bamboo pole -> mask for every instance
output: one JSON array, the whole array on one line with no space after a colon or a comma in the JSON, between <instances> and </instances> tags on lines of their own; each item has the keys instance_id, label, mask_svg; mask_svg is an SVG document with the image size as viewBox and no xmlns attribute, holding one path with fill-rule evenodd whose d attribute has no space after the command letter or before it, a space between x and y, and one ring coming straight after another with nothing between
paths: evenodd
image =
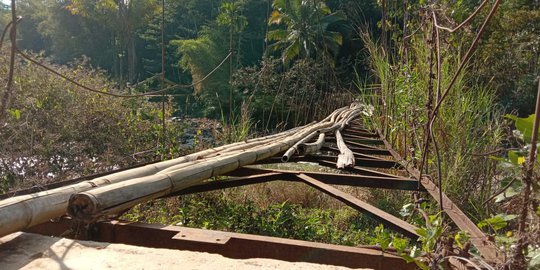
<instances>
[{"instance_id":1,"label":"bamboo pole","mask_svg":"<svg viewBox=\"0 0 540 270\"><path fill-rule=\"evenodd\" d=\"M355 160L353 152L347 147L339 130L336 130L335 134L337 145L340 151L340 154L338 155L337 166L338 169L342 169L346 167L354 167L355 164Z\"/></svg>"},{"instance_id":2,"label":"bamboo pole","mask_svg":"<svg viewBox=\"0 0 540 270\"><path fill-rule=\"evenodd\" d=\"M325 139L325 133L320 133L318 138L315 142L311 143L303 143L298 145L298 151L300 155L306 155L316 153L321 149L324 143Z\"/></svg>"}]
</instances>

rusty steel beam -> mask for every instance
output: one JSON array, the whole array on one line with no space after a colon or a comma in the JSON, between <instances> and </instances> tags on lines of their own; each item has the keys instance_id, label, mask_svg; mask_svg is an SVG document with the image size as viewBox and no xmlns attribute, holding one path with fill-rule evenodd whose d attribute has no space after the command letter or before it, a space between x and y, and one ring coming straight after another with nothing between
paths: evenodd
<instances>
[{"instance_id":1,"label":"rusty steel beam","mask_svg":"<svg viewBox=\"0 0 540 270\"><path fill-rule=\"evenodd\" d=\"M391 177L396 178L400 176L387 173L385 173L356 166L352 168L346 168L342 170L360 175L371 176ZM247 175L260 173L259 168L254 168L250 166L246 166L233 171L227 175L240 176L247 176ZM322 166L336 170L336 163L331 161L320 160L316 163Z\"/></svg>"},{"instance_id":2,"label":"rusty steel beam","mask_svg":"<svg viewBox=\"0 0 540 270\"><path fill-rule=\"evenodd\" d=\"M229 175L245 175L254 174L258 175L271 174L280 174L283 180L292 181L301 181L295 176L302 174L307 175L326 184L344 185L351 186L375 188L379 188L403 190L409 190L414 191L419 190L417 181L415 179L405 178L394 176L390 177L383 175L370 176L364 175L326 173L318 172L296 171L271 169L267 169L248 167L244 167L233 172ZM420 188L420 192L424 189ZM279 179L279 176L274 177Z\"/></svg>"},{"instance_id":3,"label":"rusty steel beam","mask_svg":"<svg viewBox=\"0 0 540 270\"><path fill-rule=\"evenodd\" d=\"M352 149L350 149L353 153L354 156L358 158L365 158L370 159L381 160L386 161L386 159L379 157L371 155L358 152L357 152ZM335 147L325 146L324 145L321 149L323 150L330 151L336 154L339 154L339 149Z\"/></svg>"},{"instance_id":4,"label":"rusty steel beam","mask_svg":"<svg viewBox=\"0 0 540 270\"><path fill-rule=\"evenodd\" d=\"M366 158L355 158L355 162L357 166L365 167L386 168L400 168L403 166L402 165L395 161L391 160L385 160ZM314 156L310 156L304 157L304 160L309 161L325 160L328 161L337 161L337 156L321 155L318 155Z\"/></svg>"},{"instance_id":5,"label":"rusty steel beam","mask_svg":"<svg viewBox=\"0 0 540 270\"><path fill-rule=\"evenodd\" d=\"M97 222L93 227L92 232L85 240L132 245L154 248L162 248L212 253L235 259L266 258L294 262L304 262L342 266L353 268L394 269L416 270L415 263L406 263L401 257L369 248L352 247L272 237L200 229L152 224L133 223L117 221ZM72 221L64 219L56 223L46 223L33 227L27 231L47 235L60 236L72 227Z\"/></svg>"},{"instance_id":6,"label":"rusty steel beam","mask_svg":"<svg viewBox=\"0 0 540 270\"><path fill-rule=\"evenodd\" d=\"M378 155L391 156L390 152L385 149L379 149L371 148L359 147L349 144L348 143L348 148L353 151L359 153L371 155Z\"/></svg>"},{"instance_id":7,"label":"rusty steel beam","mask_svg":"<svg viewBox=\"0 0 540 270\"><path fill-rule=\"evenodd\" d=\"M356 129L350 128L346 128L343 130L343 134L350 134L358 136L371 138L375 138L379 139L380 138L378 134L376 133L368 132L370 131Z\"/></svg>"},{"instance_id":8,"label":"rusty steel beam","mask_svg":"<svg viewBox=\"0 0 540 270\"><path fill-rule=\"evenodd\" d=\"M377 140L369 138L359 137L355 136L348 134L350 135L343 135L343 137L346 143L352 142L360 144L373 146L376 145L383 145L383 143L381 140ZM325 139L328 141L335 141L335 137L331 136L330 136Z\"/></svg>"},{"instance_id":9,"label":"rusty steel beam","mask_svg":"<svg viewBox=\"0 0 540 270\"><path fill-rule=\"evenodd\" d=\"M202 183L202 184L184 189L177 192L171 193L164 197L172 197L177 196L211 191L242 186L248 185L257 184L279 180L282 181L297 181L292 175L286 173L276 172L269 172L268 172L246 176L231 178L223 180L215 180Z\"/></svg>"},{"instance_id":10,"label":"rusty steel beam","mask_svg":"<svg viewBox=\"0 0 540 270\"><path fill-rule=\"evenodd\" d=\"M416 232L418 228L394 216L351 195L337 189L305 174L300 174L297 176L309 185L335 198L353 208L373 218L382 223L389 228L398 232L414 240L417 240L419 236Z\"/></svg>"},{"instance_id":11,"label":"rusty steel beam","mask_svg":"<svg viewBox=\"0 0 540 270\"><path fill-rule=\"evenodd\" d=\"M444 211L461 230L466 232L469 234L471 243L475 246L483 257L485 259L490 262L498 264L504 262L504 253L500 251L493 241L492 241L467 217L465 213L461 211L457 205L453 202L443 193L442 204ZM421 184L438 204L442 205L439 197L439 188L427 177L422 177ZM399 154L391 146L389 142L380 135L386 147L391 153L396 160L397 160L405 167L405 162ZM420 172L415 168L410 167L406 169L413 178L420 179Z\"/></svg>"},{"instance_id":12,"label":"rusty steel beam","mask_svg":"<svg viewBox=\"0 0 540 270\"><path fill-rule=\"evenodd\" d=\"M357 166L365 167L380 168L395 168L399 169L402 168L402 165L395 161L387 160L381 160L362 158L356 158L355 161ZM312 155L308 156L294 156L289 158L288 162L302 162L300 161L318 163L321 161L328 161L333 162L337 161L337 156L323 155ZM280 157L273 157L254 163L255 164L268 164L283 163Z\"/></svg>"},{"instance_id":13,"label":"rusty steel beam","mask_svg":"<svg viewBox=\"0 0 540 270\"><path fill-rule=\"evenodd\" d=\"M350 167L342 169L342 170L360 175L371 176L389 177L398 178L403 178L400 176L396 175L368 169L363 167L355 166L354 167ZM336 166L336 162L329 161L325 160L319 160L318 163L320 166L324 166L326 167L335 169L337 165ZM424 190L423 187L418 187L421 189L419 190Z\"/></svg>"},{"instance_id":14,"label":"rusty steel beam","mask_svg":"<svg viewBox=\"0 0 540 270\"><path fill-rule=\"evenodd\" d=\"M345 139L345 140L349 140L353 141L370 145L384 145L384 142L381 140L377 138L378 139L374 139L370 137L364 137L347 133L343 135Z\"/></svg>"},{"instance_id":15,"label":"rusty steel beam","mask_svg":"<svg viewBox=\"0 0 540 270\"><path fill-rule=\"evenodd\" d=\"M387 152L387 150L385 149L379 148L375 146L367 144L365 144L348 140L345 140L346 143L348 147L357 147L365 149L369 149L385 151ZM331 142L336 142L335 139L335 137L328 137L327 136L326 141Z\"/></svg>"}]
</instances>

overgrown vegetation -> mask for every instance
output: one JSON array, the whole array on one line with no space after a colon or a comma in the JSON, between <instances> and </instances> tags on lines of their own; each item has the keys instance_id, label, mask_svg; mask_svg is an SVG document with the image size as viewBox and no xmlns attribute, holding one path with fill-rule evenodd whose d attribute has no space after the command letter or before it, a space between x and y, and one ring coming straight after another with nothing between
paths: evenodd
<instances>
[{"instance_id":1,"label":"overgrown vegetation","mask_svg":"<svg viewBox=\"0 0 540 270\"><path fill-rule=\"evenodd\" d=\"M198 195L191 195L175 198L158 200L154 202L139 205L125 214L123 218L130 220L164 224L174 224L183 226L272 236L354 246L363 244L374 245L376 241L372 230L365 228L374 227L374 222L351 209L336 207L329 208L324 204L317 206L303 203L293 196L305 196L300 192L306 192L312 196L317 193L302 187L293 187L297 193L289 192L287 199L274 194L261 192L266 188L279 189L286 188L278 184L261 186L256 189L240 188L225 192L215 192ZM255 191L259 198L245 194L251 191Z\"/></svg>"},{"instance_id":2,"label":"overgrown vegetation","mask_svg":"<svg viewBox=\"0 0 540 270\"><path fill-rule=\"evenodd\" d=\"M164 138L158 119L162 118L160 108L142 99L120 99L86 92L34 65L24 62L18 62L16 66L15 85L5 119L1 120L0 135L0 146L2 150L0 154L0 187L3 192L14 187L26 187L110 170L153 160L157 158L167 158L181 154L178 143L183 129L182 125L170 124ZM84 59L65 66L52 65L55 69L78 78L81 83L90 84L104 91L115 91L111 81L107 79L103 71L91 68ZM0 59L1 74L7 74L8 53L4 49Z\"/></svg>"}]
</instances>

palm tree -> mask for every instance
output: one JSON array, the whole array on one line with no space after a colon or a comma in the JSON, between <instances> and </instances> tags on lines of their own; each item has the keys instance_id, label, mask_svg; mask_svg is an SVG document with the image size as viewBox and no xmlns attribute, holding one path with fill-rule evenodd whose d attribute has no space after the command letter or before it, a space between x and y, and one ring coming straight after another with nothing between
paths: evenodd
<instances>
[{"instance_id":1,"label":"palm tree","mask_svg":"<svg viewBox=\"0 0 540 270\"><path fill-rule=\"evenodd\" d=\"M285 65L297 58L310 58L321 57L330 64L334 65L334 60L338 53L343 39L341 33L335 31L331 31L329 27L335 23L345 21L347 18L343 11L331 12L330 8L321 0L274 0L273 5L273 11L270 16L268 22L269 25L284 25L285 29L276 29L272 30L267 33L267 41L277 41L268 46L267 53L272 53L277 51L281 51L281 58Z\"/></svg>"}]
</instances>

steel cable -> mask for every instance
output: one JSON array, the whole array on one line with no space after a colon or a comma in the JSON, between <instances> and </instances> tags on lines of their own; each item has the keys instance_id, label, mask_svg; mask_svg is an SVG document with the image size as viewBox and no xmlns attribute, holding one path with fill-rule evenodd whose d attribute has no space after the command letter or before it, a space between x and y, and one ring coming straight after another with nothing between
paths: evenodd
<instances>
[{"instance_id":1,"label":"steel cable","mask_svg":"<svg viewBox=\"0 0 540 270\"><path fill-rule=\"evenodd\" d=\"M133 95L125 94L117 94L108 92L104 92L84 85L74 80L43 64L26 54L16 47L16 52L20 55L25 59L40 67L45 69L50 72L56 75L85 90L96 93L115 97L126 98L131 98L140 97L159 94L164 93L172 89L179 88L190 88L203 82L220 68L232 54L231 52L211 71L207 75L201 79L188 85L177 84L164 88L160 90L137 94L131 94Z\"/></svg>"},{"instance_id":2,"label":"steel cable","mask_svg":"<svg viewBox=\"0 0 540 270\"><path fill-rule=\"evenodd\" d=\"M488 0L484 0L472 14L460 24L459 25L452 29L447 27L441 26L436 22L436 18L434 24L436 28L447 31L451 33L452 33L460 29L461 28L476 16L479 12L488 2ZM435 16L434 12L433 15L434 16Z\"/></svg>"}]
</instances>

